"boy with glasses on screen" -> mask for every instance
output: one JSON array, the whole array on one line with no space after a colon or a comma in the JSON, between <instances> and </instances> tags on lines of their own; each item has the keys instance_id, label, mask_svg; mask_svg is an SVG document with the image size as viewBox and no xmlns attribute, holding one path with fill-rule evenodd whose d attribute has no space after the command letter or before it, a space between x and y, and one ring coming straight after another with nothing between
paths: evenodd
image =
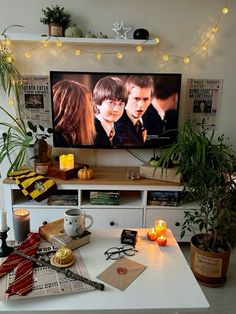
<instances>
[{"instance_id":1,"label":"boy with glasses on screen","mask_svg":"<svg viewBox=\"0 0 236 314\"><path fill-rule=\"evenodd\" d=\"M95 141L95 145L99 147L114 146L116 145L116 133L114 125L120 118L122 116L127 98L127 91L123 82L120 78L116 77L107 77L101 78L97 83L93 91L93 97L95 109L95 126L96 132Z\"/></svg>"}]
</instances>

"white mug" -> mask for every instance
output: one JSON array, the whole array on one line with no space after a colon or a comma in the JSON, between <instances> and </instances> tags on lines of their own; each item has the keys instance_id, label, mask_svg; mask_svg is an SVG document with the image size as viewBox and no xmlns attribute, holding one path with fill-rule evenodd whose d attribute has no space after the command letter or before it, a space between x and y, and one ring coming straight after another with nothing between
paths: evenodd
<instances>
[{"instance_id":1,"label":"white mug","mask_svg":"<svg viewBox=\"0 0 236 314\"><path fill-rule=\"evenodd\" d=\"M65 211L64 216L64 229L66 234L73 237L77 236L81 236L84 232L86 230L90 228L93 224L93 218L89 215L88 215L83 211L79 209L70 209ZM86 226L86 219L90 219L90 224Z\"/></svg>"}]
</instances>

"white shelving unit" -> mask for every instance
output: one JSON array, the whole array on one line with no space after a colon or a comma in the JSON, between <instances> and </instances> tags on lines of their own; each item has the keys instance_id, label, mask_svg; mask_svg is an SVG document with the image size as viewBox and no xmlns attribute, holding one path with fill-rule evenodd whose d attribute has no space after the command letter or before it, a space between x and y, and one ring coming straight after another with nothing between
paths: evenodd
<instances>
[{"instance_id":1,"label":"white shelving unit","mask_svg":"<svg viewBox=\"0 0 236 314\"><path fill-rule=\"evenodd\" d=\"M8 224L12 229L12 211L17 208L27 208L30 212L31 230L37 230L43 224L63 217L65 209L72 208L79 208L84 210L94 218L94 223L93 228L150 228L154 226L154 222L157 218L166 220L170 228L178 241L189 241L190 234L181 239L180 238L181 229L184 217L184 211L190 208L197 208L197 203L193 207L189 204L177 207L148 205L148 191L181 191L183 186L172 183L147 179L135 180L131 180L127 178L127 169L120 167L94 167L95 178L91 180L81 180L76 178L68 180L55 179L58 189L66 194L66 191L73 191L78 197L78 205L68 206L48 205L46 199L42 202L30 201L25 198L14 181L7 178L4 180L5 204L8 214ZM120 201L119 205L91 205L89 201L89 191L108 191L120 191ZM136 171L139 169L131 169Z\"/></svg>"}]
</instances>

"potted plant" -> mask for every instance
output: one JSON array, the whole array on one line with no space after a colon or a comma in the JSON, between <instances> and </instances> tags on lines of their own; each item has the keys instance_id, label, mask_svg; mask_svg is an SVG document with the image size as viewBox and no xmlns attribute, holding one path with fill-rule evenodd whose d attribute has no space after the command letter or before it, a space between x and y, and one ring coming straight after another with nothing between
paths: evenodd
<instances>
[{"instance_id":1,"label":"potted plant","mask_svg":"<svg viewBox=\"0 0 236 314\"><path fill-rule=\"evenodd\" d=\"M233 178L236 162L236 156L227 139L222 134L215 139L213 131L209 133L206 129L197 130L187 122L179 129L177 142L172 145L163 152L157 164L163 168L167 168L174 156L178 156L180 161L177 167L177 172L181 173L183 180L184 190L186 199L198 201L199 207L193 209L185 212L185 218L182 228L182 238L187 230L191 231L193 234L191 241L191 267L194 274L199 281L208 285L220 285L225 282L232 242L230 227L235 215L235 206L232 206L233 198L236 192L235 182Z\"/></svg>"},{"instance_id":2,"label":"potted plant","mask_svg":"<svg viewBox=\"0 0 236 314\"><path fill-rule=\"evenodd\" d=\"M46 9L41 9L44 15L41 19L40 17L40 22L49 26L49 35L52 36L64 36L65 32L65 30L69 24L71 20L71 15L69 12L65 11L65 8L58 5L54 6L49 7L44 8Z\"/></svg>"},{"instance_id":3,"label":"potted plant","mask_svg":"<svg viewBox=\"0 0 236 314\"><path fill-rule=\"evenodd\" d=\"M52 128L45 129L41 126L38 127L31 122L26 123L22 117L22 114L19 108L19 96L21 84L20 83L20 74L15 64L11 53L7 48L3 40L0 45L0 86L7 95L13 97L10 101L14 100L16 112L16 115L11 114L8 109L1 105L0 108L0 114L1 116L0 125L3 131L0 136L0 162L6 159L10 162L10 166L8 173L18 169L22 166L26 155L26 148L30 147L34 141L38 142L39 139L45 140L52 132ZM40 129L42 133L38 133L38 129Z\"/></svg>"}]
</instances>

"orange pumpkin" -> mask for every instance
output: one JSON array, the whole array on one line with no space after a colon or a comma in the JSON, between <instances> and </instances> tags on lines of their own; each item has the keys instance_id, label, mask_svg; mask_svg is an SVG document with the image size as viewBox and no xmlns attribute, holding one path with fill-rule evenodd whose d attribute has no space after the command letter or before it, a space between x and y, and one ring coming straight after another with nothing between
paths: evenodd
<instances>
[{"instance_id":1,"label":"orange pumpkin","mask_svg":"<svg viewBox=\"0 0 236 314\"><path fill-rule=\"evenodd\" d=\"M81 169L78 172L78 178L84 180L88 180L93 178L94 177L94 173L92 169L85 167Z\"/></svg>"}]
</instances>

